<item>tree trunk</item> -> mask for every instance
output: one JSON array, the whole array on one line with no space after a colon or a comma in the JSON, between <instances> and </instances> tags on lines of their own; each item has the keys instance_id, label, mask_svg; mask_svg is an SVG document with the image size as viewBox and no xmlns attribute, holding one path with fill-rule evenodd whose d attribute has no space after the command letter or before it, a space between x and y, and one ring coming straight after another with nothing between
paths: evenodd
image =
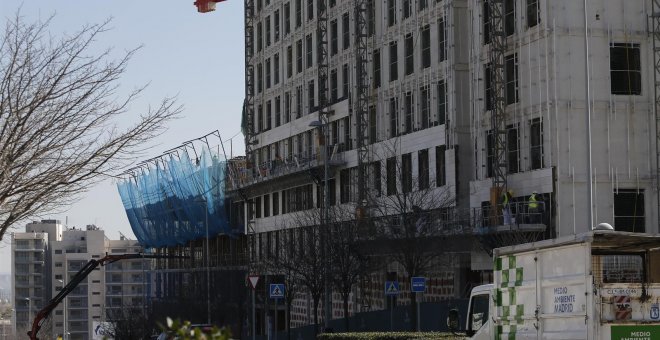
<instances>
[{"instance_id":1,"label":"tree trunk","mask_svg":"<svg viewBox=\"0 0 660 340\"><path fill-rule=\"evenodd\" d=\"M319 298L318 297L314 297L313 300L313 306L314 320L314 326L315 334L319 334L318 312L319 300Z\"/></svg>"},{"instance_id":2,"label":"tree trunk","mask_svg":"<svg viewBox=\"0 0 660 340\"><path fill-rule=\"evenodd\" d=\"M345 332L350 332L349 310L349 294L344 294L343 297L344 320L345 326Z\"/></svg>"},{"instance_id":3,"label":"tree trunk","mask_svg":"<svg viewBox=\"0 0 660 340\"><path fill-rule=\"evenodd\" d=\"M417 328L417 321L419 316L417 314L417 293L411 293L411 303L410 305L412 318L411 319L411 323L410 327L411 331L419 331Z\"/></svg>"}]
</instances>

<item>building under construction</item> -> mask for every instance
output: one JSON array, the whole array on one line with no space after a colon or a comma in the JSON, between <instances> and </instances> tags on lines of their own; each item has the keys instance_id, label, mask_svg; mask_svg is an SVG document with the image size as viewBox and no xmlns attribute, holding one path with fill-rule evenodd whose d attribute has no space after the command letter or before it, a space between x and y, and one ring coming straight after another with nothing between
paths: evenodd
<instances>
[{"instance_id":1,"label":"building under construction","mask_svg":"<svg viewBox=\"0 0 660 340\"><path fill-rule=\"evenodd\" d=\"M136 184L163 169L178 169L172 161L186 152L189 173L171 170L172 182L206 173L212 178L199 192L140 191L153 193L139 207L127 205L128 214L139 208L131 223L140 241L156 237L148 244L158 252L190 256L186 259L159 260L161 299L169 303L192 296L191 312L205 303L226 284L237 310L231 322L240 326L247 317L245 274L262 275L261 283L291 283L285 268L312 268L314 258L332 262L333 230L353 230L350 242L369 263L349 290L349 310L343 308L340 284L325 285L321 305L314 281L301 284L287 305L273 306L263 285L258 288L257 333L265 333L269 309L276 309L279 330L287 319L292 326L310 325L318 314L332 319L414 301L413 294L400 294L397 301L386 299L383 290L385 280L406 282L415 273L428 278L427 302L464 296L471 286L490 280L492 274L488 251L498 246L583 232L604 221L619 230L658 233L658 115L660 48L660 9L656 1L488 0L384 0L245 0L245 92L242 128L246 138L246 158L207 164L190 142L128 173ZM397 247L414 239L421 253L435 257L431 264L414 273L399 259ZM288 265L282 258L305 259ZM317 272L329 282L327 270Z\"/></svg>"}]
</instances>

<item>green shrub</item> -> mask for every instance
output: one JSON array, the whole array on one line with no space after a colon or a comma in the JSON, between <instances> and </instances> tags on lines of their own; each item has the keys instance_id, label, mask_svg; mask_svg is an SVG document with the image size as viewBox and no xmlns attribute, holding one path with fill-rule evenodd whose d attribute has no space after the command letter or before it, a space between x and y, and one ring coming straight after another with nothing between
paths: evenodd
<instances>
[{"instance_id":1,"label":"green shrub","mask_svg":"<svg viewBox=\"0 0 660 340\"><path fill-rule=\"evenodd\" d=\"M451 333L427 332L357 332L353 333L333 333L321 334L316 338L319 340L407 340L411 339L446 340L453 340L464 339L464 337L455 335Z\"/></svg>"},{"instance_id":2,"label":"green shrub","mask_svg":"<svg viewBox=\"0 0 660 340\"><path fill-rule=\"evenodd\" d=\"M168 317L166 326L160 326L168 335L168 339L187 340L229 340L231 336L229 330L222 328L220 329L215 326L208 332L203 332L199 327L193 327L191 323L188 321L173 320Z\"/></svg>"}]
</instances>

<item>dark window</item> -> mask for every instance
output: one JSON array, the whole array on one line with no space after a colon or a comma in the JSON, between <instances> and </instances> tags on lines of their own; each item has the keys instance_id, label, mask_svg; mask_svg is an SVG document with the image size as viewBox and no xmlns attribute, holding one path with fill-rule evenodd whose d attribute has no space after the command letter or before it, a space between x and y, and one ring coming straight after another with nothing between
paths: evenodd
<instances>
[{"instance_id":1,"label":"dark window","mask_svg":"<svg viewBox=\"0 0 660 340\"><path fill-rule=\"evenodd\" d=\"M424 86L420 88L420 96L419 100L420 108L420 112L421 128L424 129L428 128L430 124L429 123L430 116L429 111L430 108L429 103L430 99L429 92L429 86Z\"/></svg>"},{"instance_id":2,"label":"dark window","mask_svg":"<svg viewBox=\"0 0 660 340\"><path fill-rule=\"evenodd\" d=\"M357 168L350 168L348 169L342 169L340 172L340 202L345 203L357 201Z\"/></svg>"},{"instance_id":3,"label":"dark window","mask_svg":"<svg viewBox=\"0 0 660 340\"><path fill-rule=\"evenodd\" d=\"M412 34L407 34L404 41L405 57L405 75L411 75L414 71L414 49L413 38Z\"/></svg>"},{"instance_id":4,"label":"dark window","mask_svg":"<svg viewBox=\"0 0 660 340\"><path fill-rule=\"evenodd\" d=\"M266 47L269 47L271 44L271 33L270 35L271 29L271 25L270 16L267 16L265 19L265 33Z\"/></svg>"},{"instance_id":5,"label":"dark window","mask_svg":"<svg viewBox=\"0 0 660 340\"><path fill-rule=\"evenodd\" d=\"M620 189L614 192L614 226L617 231L640 232L645 232L645 217L644 190L626 189Z\"/></svg>"},{"instance_id":6,"label":"dark window","mask_svg":"<svg viewBox=\"0 0 660 340\"><path fill-rule=\"evenodd\" d=\"M266 89L270 88L271 86L271 59L269 58L267 58L265 62L265 69Z\"/></svg>"},{"instance_id":7,"label":"dark window","mask_svg":"<svg viewBox=\"0 0 660 340\"><path fill-rule=\"evenodd\" d=\"M507 104L512 104L518 102L518 67L517 56L518 55L514 54L506 57L505 71L506 79L506 96Z\"/></svg>"},{"instance_id":8,"label":"dark window","mask_svg":"<svg viewBox=\"0 0 660 340\"><path fill-rule=\"evenodd\" d=\"M398 136L398 103L397 98L393 97L394 98L390 98L389 103L390 125L390 138L393 138Z\"/></svg>"},{"instance_id":9,"label":"dark window","mask_svg":"<svg viewBox=\"0 0 660 340\"><path fill-rule=\"evenodd\" d=\"M515 22L516 24L515 15L515 0L504 0L505 22L505 32L507 36L509 36L515 33Z\"/></svg>"},{"instance_id":10,"label":"dark window","mask_svg":"<svg viewBox=\"0 0 660 340\"><path fill-rule=\"evenodd\" d=\"M418 9L421 11L427 8L428 6L427 0L418 0Z\"/></svg>"},{"instance_id":11,"label":"dark window","mask_svg":"<svg viewBox=\"0 0 660 340\"><path fill-rule=\"evenodd\" d=\"M445 157L445 153L446 147L444 145L435 147L435 163L436 167L435 171L436 177L436 186L440 187L446 184L446 174Z\"/></svg>"},{"instance_id":12,"label":"dark window","mask_svg":"<svg viewBox=\"0 0 660 340\"><path fill-rule=\"evenodd\" d=\"M640 50L640 44L614 43L610 45L611 92L612 94L621 95L641 95L641 73Z\"/></svg>"},{"instance_id":13,"label":"dark window","mask_svg":"<svg viewBox=\"0 0 660 340\"><path fill-rule=\"evenodd\" d=\"M281 101L280 96L276 96L275 99L274 103L275 107L275 126L277 127L281 125Z\"/></svg>"},{"instance_id":14,"label":"dark window","mask_svg":"<svg viewBox=\"0 0 660 340\"><path fill-rule=\"evenodd\" d=\"M298 73L302 72L303 66L303 56L302 39L301 39L296 42L296 69L297 73Z\"/></svg>"},{"instance_id":15,"label":"dark window","mask_svg":"<svg viewBox=\"0 0 660 340\"><path fill-rule=\"evenodd\" d=\"M530 27L536 26L539 22L540 17L539 12L539 1L537 0L527 0L527 26Z\"/></svg>"},{"instance_id":16,"label":"dark window","mask_svg":"<svg viewBox=\"0 0 660 340\"><path fill-rule=\"evenodd\" d=\"M332 103L336 102L338 98L338 84L337 71L338 70L334 69L330 71L330 99Z\"/></svg>"},{"instance_id":17,"label":"dark window","mask_svg":"<svg viewBox=\"0 0 660 340\"><path fill-rule=\"evenodd\" d=\"M263 205L264 203L263 210L263 216L265 217L269 217L270 215L270 196L269 194L265 194L263 197Z\"/></svg>"},{"instance_id":18,"label":"dark window","mask_svg":"<svg viewBox=\"0 0 660 340\"><path fill-rule=\"evenodd\" d=\"M274 41L277 42L279 41L280 33L280 15L279 10L276 10L274 13Z\"/></svg>"},{"instance_id":19,"label":"dark window","mask_svg":"<svg viewBox=\"0 0 660 340\"><path fill-rule=\"evenodd\" d=\"M386 181L387 181L386 185L387 195L393 195L397 193L396 169L396 158L392 157L387 159L386 164Z\"/></svg>"},{"instance_id":20,"label":"dark window","mask_svg":"<svg viewBox=\"0 0 660 340\"><path fill-rule=\"evenodd\" d=\"M447 58L447 42L446 27L446 23L444 17L441 17L438 23L438 58L439 62L445 61Z\"/></svg>"},{"instance_id":21,"label":"dark window","mask_svg":"<svg viewBox=\"0 0 660 340\"><path fill-rule=\"evenodd\" d=\"M494 151L495 145L495 136L492 130L488 130L486 134L486 173L487 177L492 177L494 174L494 169L495 155Z\"/></svg>"},{"instance_id":22,"label":"dark window","mask_svg":"<svg viewBox=\"0 0 660 340\"><path fill-rule=\"evenodd\" d=\"M308 113L312 113L315 109L315 84L314 80L310 80L308 83Z\"/></svg>"},{"instance_id":23,"label":"dark window","mask_svg":"<svg viewBox=\"0 0 660 340\"><path fill-rule=\"evenodd\" d=\"M530 149L531 169L539 169L543 168L543 130L542 121L538 118L531 120L530 129Z\"/></svg>"},{"instance_id":24,"label":"dark window","mask_svg":"<svg viewBox=\"0 0 660 340\"><path fill-rule=\"evenodd\" d=\"M398 79L398 57L397 42L395 41L390 43L389 50L390 68L389 81L393 81Z\"/></svg>"},{"instance_id":25,"label":"dark window","mask_svg":"<svg viewBox=\"0 0 660 340\"><path fill-rule=\"evenodd\" d=\"M331 124L331 132L332 144L339 144L339 126L338 128L339 121L333 121Z\"/></svg>"},{"instance_id":26,"label":"dark window","mask_svg":"<svg viewBox=\"0 0 660 340\"><path fill-rule=\"evenodd\" d=\"M404 127L405 133L409 133L413 132L413 128L414 118L413 120L414 112L414 106L413 93L408 91L405 95L405 100L404 104L405 110L405 122L404 120L405 125Z\"/></svg>"},{"instance_id":27,"label":"dark window","mask_svg":"<svg viewBox=\"0 0 660 340\"><path fill-rule=\"evenodd\" d=\"M274 192L273 194L272 192L272 204L273 216L275 216L279 214L279 194L278 192Z\"/></svg>"},{"instance_id":28,"label":"dark window","mask_svg":"<svg viewBox=\"0 0 660 340\"><path fill-rule=\"evenodd\" d=\"M429 68L431 63L431 59L430 32L430 27L428 25L422 28L421 35L421 63L423 68Z\"/></svg>"},{"instance_id":29,"label":"dark window","mask_svg":"<svg viewBox=\"0 0 660 340\"><path fill-rule=\"evenodd\" d=\"M314 16L314 0L307 0L307 17L308 21L313 20Z\"/></svg>"},{"instance_id":30,"label":"dark window","mask_svg":"<svg viewBox=\"0 0 660 340\"><path fill-rule=\"evenodd\" d=\"M336 0L329 0L329 7L332 8L336 6Z\"/></svg>"},{"instance_id":31,"label":"dark window","mask_svg":"<svg viewBox=\"0 0 660 340\"><path fill-rule=\"evenodd\" d=\"M260 93L263 89L263 67L261 63L260 62L257 66L257 93Z\"/></svg>"},{"instance_id":32,"label":"dark window","mask_svg":"<svg viewBox=\"0 0 660 340\"><path fill-rule=\"evenodd\" d=\"M298 28L301 26L302 22L302 0L296 0L295 6L296 16L295 18L296 22L296 28Z\"/></svg>"},{"instance_id":33,"label":"dark window","mask_svg":"<svg viewBox=\"0 0 660 340\"><path fill-rule=\"evenodd\" d=\"M263 114L263 109L262 105L259 105L257 109L258 121L258 130L259 132L264 131L264 127L265 127L263 119L264 119Z\"/></svg>"},{"instance_id":34,"label":"dark window","mask_svg":"<svg viewBox=\"0 0 660 340\"><path fill-rule=\"evenodd\" d=\"M369 38L375 34L375 9L374 0L367 0L367 16L368 34Z\"/></svg>"},{"instance_id":35,"label":"dark window","mask_svg":"<svg viewBox=\"0 0 660 340\"><path fill-rule=\"evenodd\" d=\"M411 6L411 0L403 0L403 5L402 3L403 11L403 18L404 20L410 17L411 13L412 13Z\"/></svg>"},{"instance_id":36,"label":"dark window","mask_svg":"<svg viewBox=\"0 0 660 340\"><path fill-rule=\"evenodd\" d=\"M373 51L373 63L372 65L373 69L373 88L379 88L381 84L381 64L380 51L381 50L377 49Z\"/></svg>"},{"instance_id":37,"label":"dark window","mask_svg":"<svg viewBox=\"0 0 660 340\"><path fill-rule=\"evenodd\" d=\"M338 51L338 24L336 19L330 22L330 51L331 55L335 55Z\"/></svg>"},{"instance_id":38,"label":"dark window","mask_svg":"<svg viewBox=\"0 0 660 340\"><path fill-rule=\"evenodd\" d=\"M291 97L290 92L285 92L284 95L284 123L289 123L291 120L291 107L290 103Z\"/></svg>"},{"instance_id":39,"label":"dark window","mask_svg":"<svg viewBox=\"0 0 660 340\"><path fill-rule=\"evenodd\" d=\"M350 47L350 19L348 11L347 13L342 14L342 18L343 48L344 50Z\"/></svg>"},{"instance_id":40,"label":"dark window","mask_svg":"<svg viewBox=\"0 0 660 340\"><path fill-rule=\"evenodd\" d=\"M348 117L344 118L344 124L343 122L344 130L344 138L345 146L346 150L351 150L352 148L352 143L351 124L351 120L349 115Z\"/></svg>"},{"instance_id":41,"label":"dark window","mask_svg":"<svg viewBox=\"0 0 660 340\"><path fill-rule=\"evenodd\" d=\"M259 196L255 198L255 203L256 207L255 212L255 218L261 218L262 204L262 200L261 196Z\"/></svg>"},{"instance_id":42,"label":"dark window","mask_svg":"<svg viewBox=\"0 0 660 340\"><path fill-rule=\"evenodd\" d=\"M490 6L490 0L485 0L483 3L483 14L482 18L484 42L484 44L486 44L490 43L491 39L491 29Z\"/></svg>"},{"instance_id":43,"label":"dark window","mask_svg":"<svg viewBox=\"0 0 660 340\"><path fill-rule=\"evenodd\" d=\"M376 107L374 106L370 106L369 109L369 132L368 136L369 140L369 144L371 144L376 143L377 139L377 128L376 111Z\"/></svg>"},{"instance_id":44,"label":"dark window","mask_svg":"<svg viewBox=\"0 0 660 340\"><path fill-rule=\"evenodd\" d=\"M349 75L349 71L348 64L344 64L342 67L343 92L343 98L348 98L349 94L349 80L350 82Z\"/></svg>"},{"instance_id":45,"label":"dark window","mask_svg":"<svg viewBox=\"0 0 660 340\"><path fill-rule=\"evenodd\" d=\"M287 78L289 78L292 76L293 70L293 59L292 46L287 46Z\"/></svg>"},{"instance_id":46,"label":"dark window","mask_svg":"<svg viewBox=\"0 0 660 340\"><path fill-rule=\"evenodd\" d=\"M445 80L440 80L437 85L438 110L437 121L439 125L445 124L446 119L447 107L447 97L446 84Z\"/></svg>"},{"instance_id":47,"label":"dark window","mask_svg":"<svg viewBox=\"0 0 660 340\"><path fill-rule=\"evenodd\" d=\"M388 26L393 26L396 22L396 0L387 0L388 12Z\"/></svg>"},{"instance_id":48,"label":"dark window","mask_svg":"<svg viewBox=\"0 0 660 340\"><path fill-rule=\"evenodd\" d=\"M260 22L258 23L257 24L257 51L261 51L263 47L262 38L262 23Z\"/></svg>"},{"instance_id":49,"label":"dark window","mask_svg":"<svg viewBox=\"0 0 660 340\"><path fill-rule=\"evenodd\" d=\"M278 84L279 82L279 55L280 54L276 53L273 58L273 62L274 80L274 84Z\"/></svg>"},{"instance_id":50,"label":"dark window","mask_svg":"<svg viewBox=\"0 0 660 340\"><path fill-rule=\"evenodd\" d=\"M401 178L402 192L407 193L412 191L412 156L409 152L408 154L403 154L401 158L402 162L401 169Z\"/></svg>"},{"instance_id":51,"label":"dark window","mask_svg":"<svg viewBox=\"0 0 660 340\"><path fill-rule=\"evenodd\" d=\"M485 106L486 110L493 110L493 87L492 72L491 63L485 65L484 72L484 81L485 91L484 96Z\"/></svg>"},{"instance_id":52,"label":"dark window","mask_svg":"<svg viewBox=\"0 0 660 340\"><path fill-rule=\"evenodd\" d=\"M265 130L270 130L272 127L272 111L271 102L270 100L266 102L266 115Z\"/></svg>"},{"instance_id":53,"label":"dark window","mask_svg":"<svg viewBox=\"0 0 660 340\"><path fill-rule=\"evenodd\" d=\"M284 8L284 34L285 36L289 34L290 32L290 3L285 3Z\"/></svg>"},{"instance_id":54,"label":"dark window","mask_svg":"<svg viewBox=\"0 0 660 340\"><path fill-rule=\"evenodd\" d=\"M419 189L427 189L429 186L429 160L428 151L429 150L426 149L418 151L418 181Z\"/></svg>"},{"instance_id":55,"label":"dark window","mask_svg":"<svg viewBox=\"0 0 660 340\"><path fill-rule=\"evenodd\" d=\"M296 119L301 117L302 115L302 109L303 95L302 86L298 86L296 89Z\"/></svg>"},{"instance_id":56,"label":"dark window","mask_svg":"<svg viewBox=\"0 0 660 340\"><path fill-rule=\"evenodd\" d=\"M508 125L507 128L507 153L508 173L517 173L519 170L519 137L518 132L517 125Z\"/></svg>"},{"instance_id":57,"label":"dark window","mask_svg":"<svg viewBox=\"0 0 660 340\"><path fill-rule=\"evenodd\" d=\"M313 39L311 34L310 34L306 36L306 68L309 68L313 66Z\"/></svg>"}]
</instances>

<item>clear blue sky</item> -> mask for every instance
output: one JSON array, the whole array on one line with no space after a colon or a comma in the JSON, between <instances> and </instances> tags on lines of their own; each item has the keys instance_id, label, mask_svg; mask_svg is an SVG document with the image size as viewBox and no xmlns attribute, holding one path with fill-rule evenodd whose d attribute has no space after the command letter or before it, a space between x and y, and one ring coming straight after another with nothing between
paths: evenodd
<instances>
[{"instance_id":1,"label":"clear blue sky","mask_svg":"<svg viewBox=\"0 0 660 340\"><path fill-rule=\"evenodd\" d=\"M243 1L229 0L218 4L215 12L202 14L197 12L192 0L176 0L105 1L1 0L0 5L0 21L3 30L7 17L12 18L19 7L26 21L34 21L56 14L50 31L55 37L65 32L73 32L85 24L100 23L112 17L112 30L100 36L96 48L101 49L109 47L122 51L144 45L134 58L121 82L122 90L129 91L148 82L149 88L131 108L130 115L137 117L151 103L155 105L165 96L178 95L179 103L185 105L182 117L170 124L169 130L158 139L149 155L155 156L187 140L195 138L217 129L225 140L240 131L241 111L244 94L244 66ZM114 183L107 181L94 188L64 214L44 215L43 218L57 218L64 222L67 216L70 227L92 224L102 227L110 238L119 238L118 230L132 238L133 235ZM5 241L0 251L0 272L9 272L9 245ZM234 155L244 153L243 138L240 134L233 139ZM21 224L16 231L25 230Z\"/></svg>"}]
</instances>

